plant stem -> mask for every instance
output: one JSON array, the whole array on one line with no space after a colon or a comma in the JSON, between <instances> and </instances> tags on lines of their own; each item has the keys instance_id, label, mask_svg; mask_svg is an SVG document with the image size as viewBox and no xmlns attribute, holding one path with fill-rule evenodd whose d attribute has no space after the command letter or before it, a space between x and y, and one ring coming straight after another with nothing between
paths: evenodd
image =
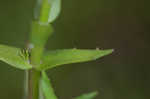
<instances>
[{"instance_id":1,"label":"plant stem","mask_svg":"<svg viewBox=\"0 0 150 99\"><path fill-rule=\"evenodd\" d=\"M23 99L27 99L28 97L28 79L29 81L28 76L29 78L28 74L28 70L25 70L24 79L24 94Z\"/></svg>"},{"instance_id":2,"label":"plant stem","mask_svg":"<svg viewBox=\"0 0 150 99\"><path fill-rule=\"evenodd\" d=\"M41 60L41 56L42 56L45 44L48 38L52 32L52 26L47 23L48 19L48 15L49 9L50 9L48 5L49 5L48 0L42 0L41 4L39 20L33 21L31 30L32 30L31 34L30 35L30 42L33 48L31 48L31 52L30 63L32 64L33 68L33 69L28 71L29 76L28 79L29 77L28 84L28 99L39 99L39 91L40 93L39 84L40 78L41 74L40 74L41 72L36 70L35 68L40 65ZM41 24L42 23L44 24Z\"/></svg>"},{"instance_id":3,"label":"plant stem","mask_svg":"<svg viewBox=\"0 0 150 99\"><path fill-rule=\"evenodd\" d=\"M32 69L32 70L29 71L29 83L28 81L29 85L29 88L28 93L29 91L28 99L38 99L39 95L39 82L40 76L40 72Z\"/></svg>"},{"instance_id":4,"label":"plant stem","mask_svg":"<svg viewBox=\"0 0 150 99\"><path fill-rule=\"evenodd\" d=\"M29 93L29 99L38 99L39 97L39 85L40 75L40 71L37 71L37 70L33 68L33 69L29 71L29 83L28 81L29 85L29 91L28 89ZM35 67L40 64L40 54L42 53L43 49L42 47L38 48L37 48L36 44L35 47L32 49L31 54L31 63L33 66L34 67Z\"/></svg>"}]
</instances>

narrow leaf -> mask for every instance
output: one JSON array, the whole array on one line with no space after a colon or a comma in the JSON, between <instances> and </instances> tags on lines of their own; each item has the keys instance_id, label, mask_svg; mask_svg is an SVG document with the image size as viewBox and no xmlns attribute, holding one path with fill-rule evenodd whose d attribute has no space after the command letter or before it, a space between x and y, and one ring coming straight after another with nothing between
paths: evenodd
<instances>
[{"instance_id":1,"label":"narrow leaf","mask_svg":"<svg viewBox=\"0 0 150 99\"><path fill-rule=\"evenodd\" d=\"M22 69L30 69L33 67L29 64L28 60L29 62L28 58L28 54L27 51L22 51L18 48L8 46L4 45L0 45L0 60L9 64L17 68Z\"/></svg>"},{"instance_id":2,"label":"narrow leaf","mask_svg":"<svg viewBox=\"0 0 150 99\"><path fill-rule=\"evenodd\" d=\"M84 94L73 99L93 99L97 96L98 92L90 92L92 93Z\"/></svg>"},{"instance_id":3,"label":"narrow leaf","mask_svg":"<svg viewBox=\"0 0 150 99\"><path fill-rule=\"evenodd\" d=\"M51 7L50 9L48 22L51 23L57 18L60 13L61 9L61 0L49 0Z\"/></svg>"},{"instance_id":4,"label":"narrow leaf","mask_svg":"<svg viewBox=\"0 0 150 99\"><path fill-rule=\"evenodd\" d=\"M45 97L45 99L57 99L57 98L51 85L51 83L48 77L44 71L42 73L41 85L43 93Z\"/></svg>"},{"instance_id":5,"label":"narrow leaf","mask_svg":"<svg viewBox=\"0 0 150 99\"><path fill-rule=\"evenodd\" d=\"M89 61L98 59L99 58L109 54L112 53L113 50L88 50L72 49L66 49L62 50L59 50L46 52L43 56L42 60L42 64L41 65L37 67L37 69L42 70L51 69L49 68L54 68L54 67L66 64L76 63Z\"/></svg>"}]
</instances>

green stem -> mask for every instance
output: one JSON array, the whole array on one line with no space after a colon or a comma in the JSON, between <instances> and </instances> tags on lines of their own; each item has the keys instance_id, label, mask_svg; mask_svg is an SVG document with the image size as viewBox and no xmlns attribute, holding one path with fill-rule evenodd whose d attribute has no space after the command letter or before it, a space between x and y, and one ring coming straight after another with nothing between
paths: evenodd
<instances>
[{"instance_id":1,"label":"green stem","mask_svg":"<svg viewBox=\"0 0 150 99\"><path fill-rule=\"evenodd\" d=\"M29 78L28 74L28 70L25 70L24 79L24 94L23 99L28 99L28 79L29 81L28 76Z\"/></svg>"},{"instance_id":2,"label":"green stem","mask_svg":"<svg viewBox=\"0 0 150 99\"><path fill-rule=\"evenodd\" d=\"M28 94L28 99L40 99L38 98L39 96L39 85L40 75L40 71L38 71L33 68L33 69L28 71L29 73L28 77L29 75L28 80L29 78L28 83L29 87L28 85L28 90L29 96ZM37 66L38 63L39 65L40 60L39 56L37 55L39 55L37 50L35 49L36 47L32 49L31 56L31 63L33 67Z\"/></svg>"},{"instance_id":3,"label":"green stem","mask_svg":"<svg viewBox=\"0 0 150 99\"><path fill-rule=\"evenodd\" d=\"M29 91L28 89L29 93L29 98L27 99L39 99L39 84L41 73L41 72L36 70L35 67L39 65L40 63L40 57L43 51L43 47L42 46L38 46L38 48L36 44L35 47L32 49L31 54L31 63L33 67L33 69L29 71L29 83L28 81L29 85Z\"/></svg>"},{"instance_id":4,"label":"green stem","mask_svg":"<svg viewBox=\"0 0 150 99\"><path fill-rule=\"evenodd\" d=\"M40 14L40 19L39 19L41 23L48 23L49 14L50 10L50 1L46 0L43 0L42 3Z\"/></svg>"},{"instance_id":5,"label":"green stem","mask_svg":"<svg viewBox=\"0 0 150 99\"><path fill-rule=\"evenodd\" d=\"M32 25L32 29L31 29L32 31L30 35L30 42L33 48L31 48L31 54L30 61L33 67L33 69L28 71L29 76L28 79L29 77L28 84L28 99L39 99L39 83L41 75L41 72L36 70L35 68L40 65L41 60L41 56L42 56L45 44L48 38L51 34L52 32L52 28L50 24L48 24L48 15L49 17L48 13L50 9L49 5L48 0L42 0L42 4L41 4L39 20L33 21Z\"/></svg>"},{"instance_id":6,"label":"green stem","mask_svg":"<svg viewBox=\"0 0 150 99\"><path fill-rule=\"evenodd\" d=\"M29 83L28 81L29 85L29 91L28 89L29 92L28 99L38 99L39 95L39 82L40 76L40 72L35 70L30 70L29 73Z\"/></svg>"}]
</instances>

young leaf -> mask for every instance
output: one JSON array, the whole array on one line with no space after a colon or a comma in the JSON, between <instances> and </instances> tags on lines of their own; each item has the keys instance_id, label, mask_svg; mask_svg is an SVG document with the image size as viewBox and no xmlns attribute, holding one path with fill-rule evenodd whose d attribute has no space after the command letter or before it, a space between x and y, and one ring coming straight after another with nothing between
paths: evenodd
<instances>
[{"instance_id":1,"label":"young leaf","mask_svg":"<svg viewBox=\"0 0 150 99\"><path fill-rule=\"evenodd\" d=\"M49 14L49 17L48 22L51 23L57 18L61 10L61 0L49 0L51 7Z\"/></svg>"},{"instance_id":2,"label":"young leaf","mask_svg":"<svg viewBox=\"0 0 150 99\"><path fill-rule=\"evenodd\" d=\"M41 86L41 88L45 97L45 99L57 99L57 98L51 85L51 83L48 77L44 71L42 73Z\"/></svg>"},{"instance_id":3,"label":"young leaf","mask_svg":"<svg viewBox=\"0 0 150 99\"><path fill-rule=\"evenodd\" d=\"M98 92L90 92L92 93L84 94L73 99L93 99L97 96Z\"/></svg>"},{"instance_id":4,"label":"young leaf","mask_svg":"<svg viewBox=\"0 0 150 99\"><path fill-rule=\"evenodd\" d=\"M58 16L60 12L61 8L61 0L43 0L41 4L42 4L40 14L40 21L43 23L52 23Z\"/></svg>"},{"instance_id":5,"label":"young leaf","mask_svg":"<svg viewBox=\"0 0 150 99\"><path fill-rule=\"evenodd\" d=\"M49 68L54 68L54 67L66 64L75 63L84 62L93 60L97 60L96 59L109 54L112 53L113 50L88 50L72 49L65 49L63 50L59 50L46 52L43 56L42 60L42 64L41 65L37 67L37 69L42 70L51 69Z\"/></svg>"},{"instance_id":6,"label":"young leaf","mask_svg":"<svg viewBox=\"0 0 150 99\"><path fill-rule=\"evenodd\" d=\"M0 60L5 62L17 68L22 69L30 69L33 67L28 63L27 56L28 58L27 51L22 52L19 48L16 48L4 45L0 45Z\"/></svg>"}]
</instances>

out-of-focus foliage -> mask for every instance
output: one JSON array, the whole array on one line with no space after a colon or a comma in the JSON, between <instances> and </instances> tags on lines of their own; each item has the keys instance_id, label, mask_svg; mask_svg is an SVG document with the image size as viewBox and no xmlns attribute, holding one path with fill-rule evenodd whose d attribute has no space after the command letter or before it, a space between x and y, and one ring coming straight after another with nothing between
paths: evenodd
<instances>
[{"instance_id":1,"label":"out-of-focus foliage","mask_svg":"<svg viewBox=\"0 0 150 99\"><path fill-rule=\"evenodd\" d=\"M82 48L92 48L99 47L103 49L106 48L113 48L116 50L113 54L103 58L103 59L87 63L77 64L71 64L68 66L63 66L59 68L54 68L48 72L49 76L54 83L57 95L62 99L70 99L74 96L77 96L84 92L86 93L92 90L98 90L100 95L95 99L149 99L150 95L149 93L150 85L149 86L150 80L149 53L150 31L149 27L150 21L150 13L148 13L150 8L149 4L149 0L82 0L63 0L62 7L62 13L54 23L55 33L48 42L46 48L53 50L54 49L75 48L73 47ZM27 44L28 34L29 36L30 27L35 0L0 0L0 44L12 45L24 48L24 45ZM4 99L22 99L23 89L22 85L24 72L12 68L6 64L0 61L0 73L1 77L0 82L0 97ZM18 78L15 81L14 78Z\"/></svg>"},{"instance_id":2,"label":"out-of-focus foliage","mask_svg":"<svg viewBox=\"0 0 150 99\"><path fill-rule=\"evenodd\" d=\"M93 99L97 96L98 92L90 92L92 93L84 94L73 99Z\"/></svg>"}]
</instances>

